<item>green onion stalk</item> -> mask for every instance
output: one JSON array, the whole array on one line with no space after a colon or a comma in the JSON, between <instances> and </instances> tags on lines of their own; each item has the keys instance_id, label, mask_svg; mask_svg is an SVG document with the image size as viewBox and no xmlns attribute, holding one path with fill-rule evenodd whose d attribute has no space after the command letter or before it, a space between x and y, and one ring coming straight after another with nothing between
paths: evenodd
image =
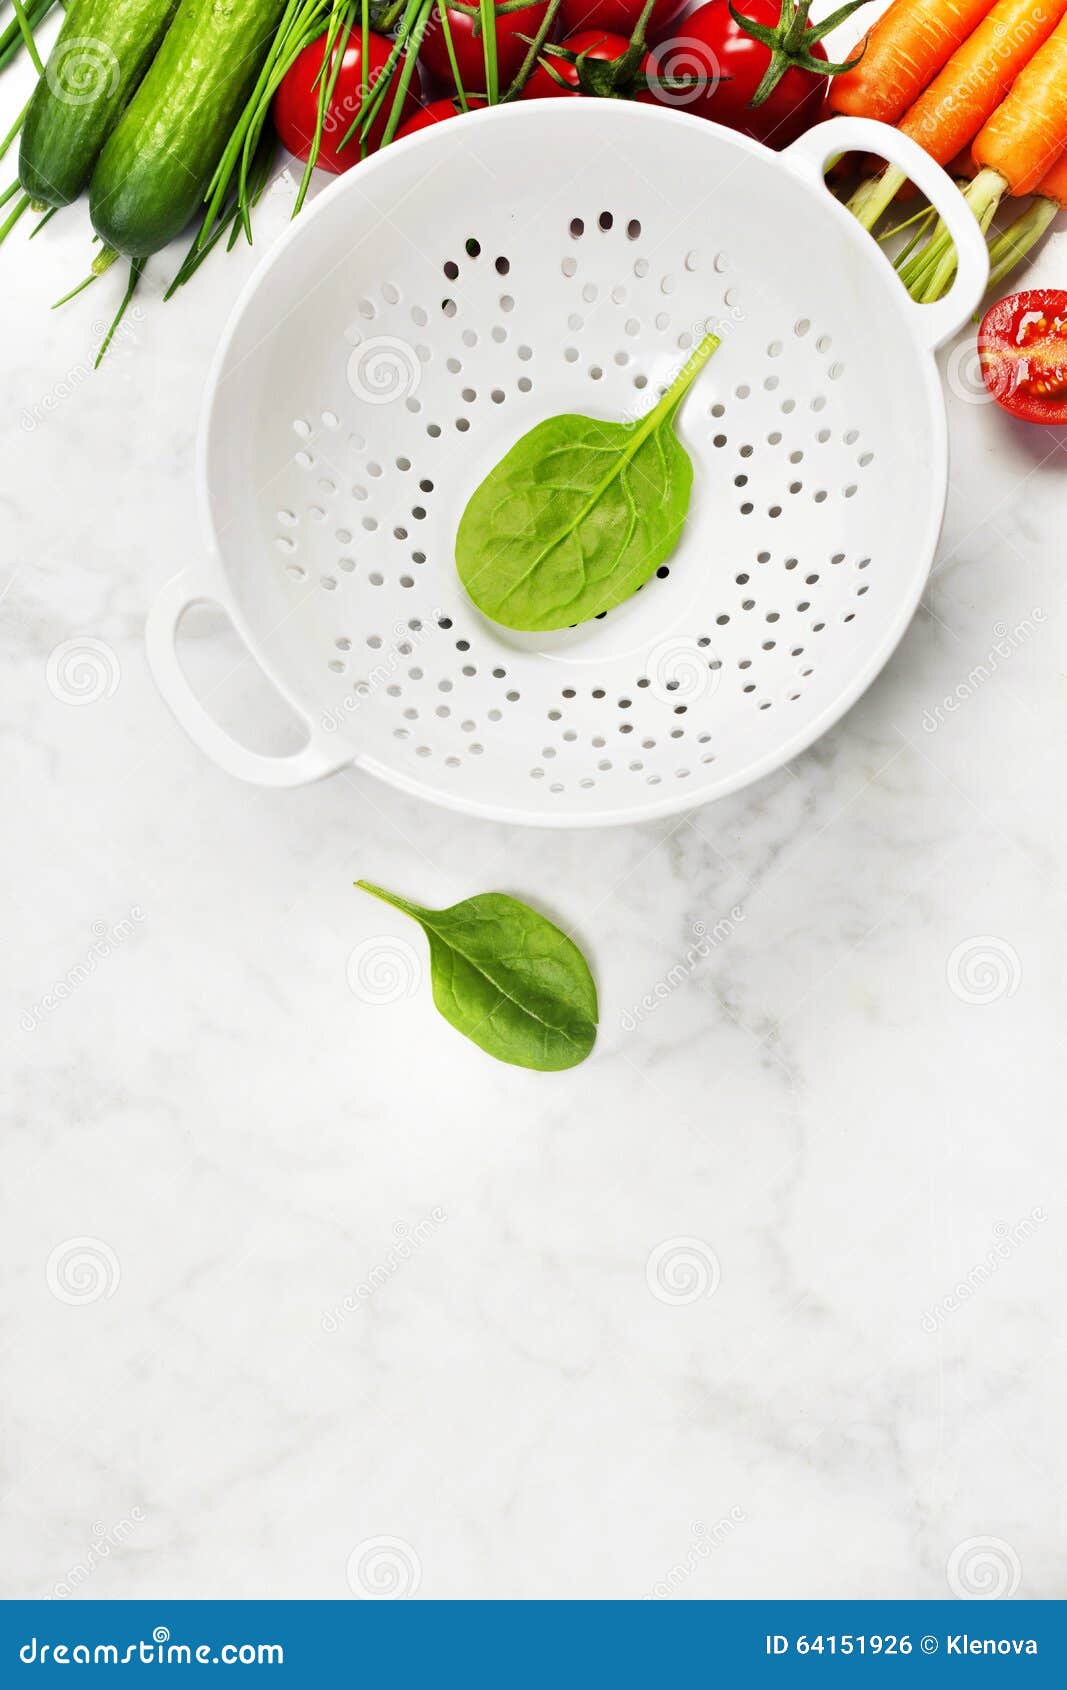
<instances>
[{"instance_id":1,"label":"green onion stalk","mask_svg":"<svg viewBox=\"0 0 1067 1690\"><path fill-rule=\"evenodd\" d=\"M4 69L27 45L26 30L32 33L54 7L58 0L24 0L24 4L15 7L16 15L0 33L0 70Z\"/></svg>"}]
</instances>

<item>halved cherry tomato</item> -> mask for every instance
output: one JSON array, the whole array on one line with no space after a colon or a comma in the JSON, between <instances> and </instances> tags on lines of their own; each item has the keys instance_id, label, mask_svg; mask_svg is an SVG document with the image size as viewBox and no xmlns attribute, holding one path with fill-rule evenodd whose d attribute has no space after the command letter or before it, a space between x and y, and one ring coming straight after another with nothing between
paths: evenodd
<instances>
[{"instance_id":1,"label":"halved cherry tomato","mask_svg":"<svg viewBox=\"0 0 1067 1690\"><path fill-rule=\"evenodd\" d=\"M660 45L653 55L655 71L661 78L693 79L691 87L663 87L658 94L662 103L723 124L775 148L784 148L819 119L829 76L794 60L827 62L826 51L808 24L797 48L776 56L781 76L758 106L751 105L772 64L772 50L744 29L744 20L777 32L787 28L791 13L783 10L782 0L738 0L734 8L728 0L710 0L677 24L673 37Z\"/></svg>"},{"instance_id":2,"label":"halved cherry tomato","mask_svg":"<svg viewBox=\"0 0 1067 1690\"><path fill-rule=\"evenodd\" d=\"M503 93L525 61L530 39L537 34L548 0L536 0L531 4L508 12L502 9L508 0L494 0L498 91ZM447 19L460 80L465 92L486 92L485 51L478 4L447 5ZM456 87L439 6L435 5L431 13L420 50L420 62L444 90L452 90Z\"/></svg>"},{"instance_id":3,"label":"halved cherry tomato","mask_svg":"<svg viewBox=\"0 0 1067 1690\"><path fill-rule=\"evenodd\" d=\"M1067 290L1040 289L1012 295L994 305L983 320L977 340L985 385L998 404L1020 420L1045 425L1067 425Z\"/></svg>"},{"instance_id":4,"label":"halved cherry tomato","mask_svg":"<svg viewBox=\"0 0 1067 1690\"><path fill-rule=\"evenodd\" d=\"M562 0L560 14L565 32L569 34L591 29L601 29L630 38L639 21L644 8L644 0ZM645 27L645 39L654 42L682 11L688 0L655 0Z\"/></svg>"},{"instance_id":5,"label":"halved cherry tomato","mask_svg":"<svg viewBox=\"0 0 1067 1690\"><path fill-rule=\"evenodd\" d=\"M520 99L533 99L574 96L586 93L611 92L606 83L603 89L592 84L602 74L595 71L585 72L583 64L590 60L608 64L621 60L631 46L628 37L594 29L581 31L567 37L560 45L561 53L545 50L523 88ZM650 57L646 53L635 74L640 80L650 69ZM643 87L634 97L640 102L649 103L653 96ZM616 91L624 97L628 91L620 87Z\"/></svg>"},{"instance_id":6,"label":"halved cherry tomato","mask_svg":"<svg viewBox=\"0 0 1067 1690\"><path fill-rule=\"evenodd\" d=\"M418 111L416 115L410 118L398 129L394 138L398 140L453 117L463 113L463 108L459 102L458 95L429 102ZM483 108L488 103L483 96L468 96L468 109Z\"/></svg>"},{"instance_id":7,"label":"halved cherry tomato","mask_svg":"<svg viewBox=\"0 0 1067 1690\"><path fill-rule=\"evenodd\" d=\"M331 64L340 50L341 64L324 120L317 166L327 172L342 173L360 162L361 151L374 151L379 147L391 113L394 91L388 89L372 122L363 149L358 134L341 146L367 95L381 75L394 44L378 33L368 32L367 66L364 72L362 31L354 28L335 46ZM309 158L317 122L318 105L325 50L325 36L312 43L298 55L277 89L273 104L273 121L283 145L300 160ZM419 105L416 83L417 69L402 106L401 122L413 114Z\"/></svg>"}]
</instances>

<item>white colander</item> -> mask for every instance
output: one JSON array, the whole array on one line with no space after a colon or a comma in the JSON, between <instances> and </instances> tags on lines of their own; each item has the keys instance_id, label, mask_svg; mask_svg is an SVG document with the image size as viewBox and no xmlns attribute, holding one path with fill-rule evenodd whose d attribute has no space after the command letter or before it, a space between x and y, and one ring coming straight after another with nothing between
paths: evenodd
<instances>
[{"instance_id":1,"label":"white colander","mask_svg":"<svg viewBox=\"0 0 1067 1690\"><path fill-rule=\"evenodd\" d=\"M735 790L793 757L839 718L886 663L915 609L937 542L948 477L945 418L933 352L977 305L987 278L986 250L973 218L947 177L914 146L883 126L840 118L813 131L780 156L693 116L611 101L557 100L477 112L388 149L337 181L269 256L240 299L210 379L198 458L211 560L170 582L148 617L147 652L162 694L196 743L233 775L276 786L302 783L354 762L409 792L487 817L560 826L616 823L666 814ZM549 415L574 410L615 420L645 412L709 323L724 342L685 400L679 430L696 468L689 522L674 557L632 600L599 620L551 635L516 634L488 622L467 600L456 575L452 542L469 494L518 436ZM823 186L827 158L849 148L890 158L921 184L956 237L961 263L952 295L936 306L913 305L878 247ZM266 673L308 724L308 744L293 757L259 756L231 739L191 690L174 648L181 613L197 600L219 601Z\"/></svg>"}]
</instances>

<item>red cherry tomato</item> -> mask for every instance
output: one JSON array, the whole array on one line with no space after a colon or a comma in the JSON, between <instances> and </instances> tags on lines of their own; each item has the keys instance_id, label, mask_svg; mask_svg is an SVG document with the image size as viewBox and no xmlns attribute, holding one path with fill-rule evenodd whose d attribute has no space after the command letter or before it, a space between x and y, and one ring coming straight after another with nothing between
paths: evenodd
<instances>
[{"instance_id":1,"label":"red cherry tomato","mask_svg":"<svg viewBox=\"0 0 1067 1690\"><path fill-rule=\"evenodd\" d=\"M498 90L503 93L522 65L528 51L529 39L535 35L542 20L548 0L540 0L512 11L501 11L504 0L494 0L496 11L495 29ZM465 92L486 91L486 69L484 43L477 6L460 8L447 6L447 18L460 79ZM420 61L444 90L454 90L455 84L439 7L435 5L431 13L420 51Z\"/></svg>"},{"instance_id":2,"label":"red cherry tomato","mask_svg":"<svg viewBox=\"0 0 1067 1690\"><path fill-rule=\"evenodd\" d=\"M998 404L1020 420L1045 425L1067 425L1067 291L1044 289L1022 292L999 301L986 315L979 331L978 348L985 385Z\"/></svg>"},{"instance_id":3,"label":"red cherry tomato","mask_svg":"<svg viewBox=\"0 0 1067 1690\"><path fill-rule=\"evenodd\" d=\"M398 129L394 138L398 140L453 117L463 113L463 109L459 102L458 95L429 102ZM484 107L488 102L481 96L468 96L468 109L476 109Z\"/></svg>"},{"instance_id":4,"label":"red cherry tomato","mask_svg":"<svg viewBox=\"0 0 1067 1690\"><path fill-rule=\"evenodd\" d=\"M711 0L678 23L671 37L653 52L654 70L660 77L703 78L703 86L658 89L659 102L716 121L778 149L788 145L819 119L829 78L791 63L765 102L756 108L750 105L770 64L770 49L747 33L732 15L729 0ZM781 23L782 0L737 0L737 10L756 24L773 30ZM828 55L820 42L805 40L804 49L825 62Z\"/></svg>"},{"instance_id":5,"label":"red cherry tomato","mask_svg":"<svg viewBox=\"0 0 1067 1690\"><path fill-rule=\"evenodd\" d=\"M640 19L644 6L644 0L562 0L560 14L565 32L569 34L590 29L601 29L630 38ZM655 0L645 28L646 41L656 41L684 8L687 0Z\"/></svg>"},{"instance_id":6,"label":"red cherry tomato","mask_svg":"<svg viewBox=\"0 0 1067 1690\"><path fill-rule=\"evenodd\" d=\"M369 87L372 91L389 58L393 44L383 36L369 31L366 73L363 68L363 33L358 29L349 31L335 49L343 55L330 103L325 114L317 167L338 174L360 163L361 141L356 134L341 148L341 143L361 109ZM299 159L306 160L310 153L317 121L320 80L325 50L325 37L313 42L298 55L277 89L273 104L273 120L282 144ZM392 109L393 91L389 90L372 122L366 138L365 151L378 149ZM410 85L402 107L402 121L418 110L417 90Z\"/></svg>"},{"instance_id":7,"label":"red cherry tomato","mask_svg":"<svg viewBox=\"0 0 1067 1690\"><path fill-rule=\"evenodd\" d=\"M570 59L545 53L541 58L522 89L521 99L533 99L575 96L583 93L580 66ZM620 59L631 45L627 37L597 29L580 31L567 37L560 45L566 52L582 58L610 62ZM650 68L650 57L646 54L639 67L638 76ZM653 98L646 89L636 95L637 100L648 103Z\"/></svg>"}]
</instances>

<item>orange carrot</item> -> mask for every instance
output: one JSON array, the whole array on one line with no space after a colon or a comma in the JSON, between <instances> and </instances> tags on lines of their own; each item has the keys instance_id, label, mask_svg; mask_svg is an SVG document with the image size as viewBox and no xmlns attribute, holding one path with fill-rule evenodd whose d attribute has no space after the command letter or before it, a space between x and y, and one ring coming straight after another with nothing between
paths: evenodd
<instances>
[{"instance_id":1,"label":"orange carrot","mask_svg":"<svg viewBox=\"0 0 1067 1690\"><path fill-rule=\"evenodd\" d=\"M903 131L943 166L975 138L1005 98L1018 76L1067 14L1067 0L999 0L963 46L953 56L944 69L907 112L899 127Z\"/></svg>"},{"instance_id":2,"label":"orange carrot","mask_svg":"<svg viewBox=\"0 0 1067 1690\"><path fill-rule=\"evenodd\" d=\"M977 136L972 150L981 172L995 171L1013 195L1020 197L1033 192L1067 146L1067 17L1017 77L1010 93Z\"/></svg>"},{"instance_id":3,"label":"orange carrot","mask_svg":"<svg viewBox=\"0 0 1067 1690\"><path fill-rule=\"evenodd\" d=\"M979 171L964 195L983 232L987 231L1005 195L1024 197L1039 188L1067 148L1067 16L1017 77L1009 94L977 136L972 150ZM956 270L955 250L950 233L941 225L925 248L903 266L900 273L914 298L927 303L942 297L951 284ZM1048 197L1040 202L1037 221L1047 227L1055 201ZM1003 262L1003 255L995 252L995 269Z\"/></svg>"},{"instance_id":4,"label":"orange carrot","mask_svg":"<svg viewBox=\"0 0 1067 1690\"><path fill-rule=\"evenodd\" d=\"M829 103L835 112L896 123L992 8L993 0L894 0L885 14L877 21L849 59L863 53L856 67L833 78Z\"/></svg>"},{"instance_id":5,"label":"orange carrot","mask_svg":"<svg viewBox=\"0 0 1067 1690\"><path fill-rule=\"evenodd\" d=\"M1007 95L1017 77L1067 14L1067 0L998 0L970 36L905 114L898 127L943 166L973 141ZM881 177L863 183L849 204L865 228L872 229L905 182L905 173L891 166Z\"/></svg>"},{"instance_id":6,"label":"orange carrot","mask_svg":"<svg viewBox=\"0 0 1067 1690\"><path fill-rule=\"evenodd\" d=\"M1042 180L1036 191L1040 196L1055 202L1057 209L1067 208L1067 153L1066 151Z\"/></svg>"}]
</instances>

